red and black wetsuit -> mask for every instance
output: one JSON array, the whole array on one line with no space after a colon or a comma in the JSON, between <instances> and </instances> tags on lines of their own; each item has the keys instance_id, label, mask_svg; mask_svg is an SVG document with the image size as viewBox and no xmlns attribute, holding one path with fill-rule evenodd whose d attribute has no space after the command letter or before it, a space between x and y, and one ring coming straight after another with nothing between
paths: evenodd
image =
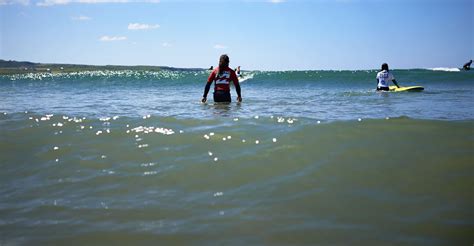
<instances>
[{"instance_id":1,"label":"red and black wetsuit","mask_svg":"<svg viewBox=\"0 0 474 246\"><path fill-rule=\"evenodd\" d=\"M203 97L207 97L207 95L210 89L210 85L214 82L215 83L214 90L214 102L231 102L230 89L230 82L232 81L236 89L237 95L241 98L241 91L238 79L235 71L227 67L221 71L217 68L213 70L208 79L205 89Z\"/></svg>"}]
</instances>

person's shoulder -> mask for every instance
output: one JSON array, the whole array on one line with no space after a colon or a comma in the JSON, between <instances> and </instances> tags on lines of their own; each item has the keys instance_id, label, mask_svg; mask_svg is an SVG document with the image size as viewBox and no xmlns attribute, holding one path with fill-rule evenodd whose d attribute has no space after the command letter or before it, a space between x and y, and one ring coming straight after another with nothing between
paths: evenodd
<instances>
[{"instance_id":1,"label":"person's shoulder","mask_svg":"<svg viewBox=\"0 0 474 246\"><path fill-rule=\"evenodd\" d=\"M226 70L227 71L228 71L232 74L236 74L235 70L232 69L228 67Z\"/></svg>"}]
</instances>

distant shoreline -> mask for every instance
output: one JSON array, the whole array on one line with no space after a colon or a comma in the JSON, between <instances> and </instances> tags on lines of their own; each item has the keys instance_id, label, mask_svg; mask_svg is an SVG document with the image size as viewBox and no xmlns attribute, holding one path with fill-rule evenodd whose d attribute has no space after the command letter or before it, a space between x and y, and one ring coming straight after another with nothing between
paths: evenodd
<instances>
[{"instance_id":1,"label":"distant shoreline","mask_svg":"<svg viewBox=\"0 0 474 246\"><path fill-rule=\"evenodd\" d=\"M87 71L105 70L116 71L130 70L133 71L159 71L163 70L180 71L185 71L206 70L202 68L179 68L164 66L156 66L138 65L134 66L116 65L94 65L72 64L36 63L24 61L16 61L8 60L10 61L0 59L0 75L24 74L29 73L43 73L47 72L52 73L65 73Z\"/></svg>"},{"instance_id":2,"label":"distant shoreline","mask_svg":"<svg viewBox=\"0 0 474 246\"><path fill-rule=\"evenodd\" d=\"M159 71L206 71L206 68L180 68L165 66L137 65L95 65L75 64L41 63L35 63L26 61L0 60L0 75L28 74L29 73L54 73L52 74L90 71L101 71L105 70L112 71L150 71L154 72ZM303 70L256 70L259 71L273 72L318 71L379 71L378 67L369 69L325 69ZM465 70L461 68L449 67L436 67L434 68L406 68L392 69L393 71L402 70L428 70L438 72L460 72Z\"/></svg>"}]
</instances>

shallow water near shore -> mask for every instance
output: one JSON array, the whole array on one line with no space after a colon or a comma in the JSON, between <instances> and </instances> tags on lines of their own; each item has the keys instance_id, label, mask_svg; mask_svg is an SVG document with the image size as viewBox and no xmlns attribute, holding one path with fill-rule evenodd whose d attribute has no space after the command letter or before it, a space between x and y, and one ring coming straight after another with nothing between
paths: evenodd
<instances>
[{"instance_id":1,"label":"shallow water near shore","mask_svg":"<svg viewBox=\"0 0 474 246\"><path fill-rule=\"evenodd\" d=\"M398 72L400 85L404 80L427 88L422 93L376 93L373 89L375 75L372 71L255 72L242 83L244 103L225 105L199 104L207 72L114 73L54 75L3 76L0 80L1 96L0 113L0 244L10 245L53 244L57 245L150 244L214 244L218 245L305 244L461 245L472 244L474 232L474 125L472 73L455 73L416 70Z\"/></svg>"}]
</instances>

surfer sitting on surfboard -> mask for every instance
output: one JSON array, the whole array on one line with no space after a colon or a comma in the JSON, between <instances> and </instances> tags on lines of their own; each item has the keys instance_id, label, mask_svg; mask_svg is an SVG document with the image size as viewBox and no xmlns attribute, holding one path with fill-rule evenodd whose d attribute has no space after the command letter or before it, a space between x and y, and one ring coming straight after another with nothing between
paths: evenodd
<instances>
[{"instance_id":1,"label":"surfer sitting on surfboard","mask_svg":"<svg viewBox=\"0 0 474 246\"><path fill-rule=\"evenodd\" d=\"M207 101L207 95L213 82L215 83L214 90L214 102L231 102L230 87L230 82L232 81L235 87L238 96L236 101L240 102L242 101L241 94L241 90L239 82L237 77L235 71L229 68L229 57L225 54L220 56L219 62L219 66L211 72L206 84L204 93L201 101L204 103Z\"/></svg>"},{"instance_id":2,"label":"surfer sitting on surfboard","mask_svg":"<svg viewBox=\"0 0 474 246\"><path fill-rule=\"evenodd\" d=\"M392 81L399 89L400 87L397 83L392 73L389 72L389 68L387 63L383 63L381 67L381 71L377 73L376 80L377 78L377 91L389 91L389 82Z\"/></svg>"}]
</instances>

